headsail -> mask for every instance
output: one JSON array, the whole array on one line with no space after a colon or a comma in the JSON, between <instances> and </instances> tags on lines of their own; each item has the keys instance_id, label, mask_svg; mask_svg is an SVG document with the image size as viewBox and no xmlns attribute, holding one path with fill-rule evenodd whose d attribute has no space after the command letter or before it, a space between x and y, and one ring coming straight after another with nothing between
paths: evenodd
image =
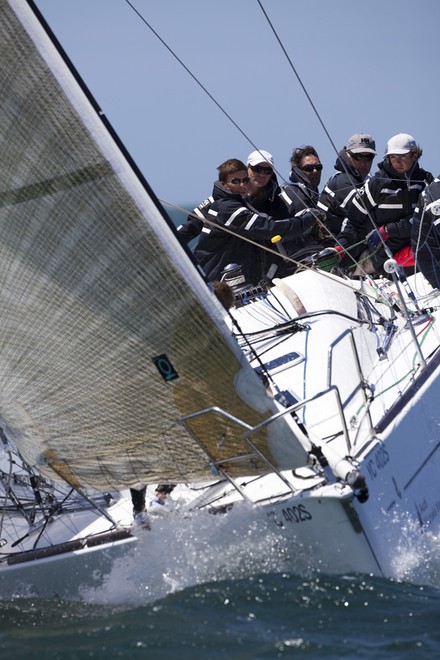
<instances>
[{"instance_id":1,"label":"headsail","mask_svg":"<svg viewBox=\"0 0 440 660\"><path fill-rule=\"evenodd\" d=\"M10 0L1 4L0 120L0 417L28 461L52 464L68 481L105 488L161 479L192 479L210 474L210 464L203 452L183 428L175 423L181 416L214 405L254 426L270 414L271 401L236 347L223 322L221 309L168 225L159 204L97 110L95 103L54 45L29 2ZM203 424L202 443L213 457L246 453L240 430L216 415L210 415L209 432ZM259 390L251 406L237 391L236 382L245 382L245 390ZM302 447L295 445L288 450L288 461L303 460ZM266 431L258 436L257 447L267 454Z\"/></svg>"}]
</instances>

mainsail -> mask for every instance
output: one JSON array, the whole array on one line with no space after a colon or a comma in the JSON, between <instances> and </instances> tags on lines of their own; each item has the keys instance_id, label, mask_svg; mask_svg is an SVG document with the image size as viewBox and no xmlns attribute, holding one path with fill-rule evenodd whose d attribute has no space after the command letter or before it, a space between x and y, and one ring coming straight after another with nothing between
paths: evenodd
<instances>
[{"instance_id":1,"label":"mainsail","mask_svg":"<svg viewBox=\"0 0 440 660\"><path fill-rule=\"evenodd\" d=\"M107 488L163 479L192 479L209 476L212 465L202 447L216 460L248 452L242 440L243 429L215 413L190 423L202 446L176 421L184 415L215 405L254 427L270 414L272 402L239 352L224 323L222 310L176 237L159 203L132 163L82 83L48 32L31 1L9 0L0 5L0 114L0 418L28 462L48 465L72 483ZM294 444L287 451L288 463L303 459L302 447ZM254 438L259 449L268 455L266 430ZM252 400L238 392L237 383L241 381ZM245 470L262 469L253 462Z\"/></svg>"}]
</instances>

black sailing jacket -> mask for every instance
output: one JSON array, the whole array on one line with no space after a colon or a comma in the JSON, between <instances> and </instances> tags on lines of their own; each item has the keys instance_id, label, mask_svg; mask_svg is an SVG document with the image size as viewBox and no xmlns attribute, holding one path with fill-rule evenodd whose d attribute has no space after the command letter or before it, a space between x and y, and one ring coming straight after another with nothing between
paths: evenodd
<instances>
[{"instance_id":1,"label":"black sailing jacket","mask_svg":"<svg viewBox=\"0 0 440 660\"><path fill-rule=\"evenodd\" d=\"M346 216L346 206L358 188L363 185L364 180L359 173L346 153L345 148L339 152L334 168L338 171L327 182L319 198L317 206L326 213L326 224L333 235L337 236L341 230L342 224Z\"/></svg>"},{"instance_id":2,"label":"black sailing jacket","mask_svg":"<svg viewBox=\"0 0 440 660\"><path fill-rule=\"evenodd\" d=\"M411 229L411 243L418 269L422 272L425 277L434 288L440 288L440 175L428 186L425 189L421 195L415 212Z\"/></svg>"},{"instance_id":3,"label":"black sailing jacket","mask_svg":"<svg viewBox=\"0 0 440 660\"><path fill-rule=\"evenodd\" d=\"M369 216L370 215L377 226L386 226L390 237L409 243L411 230L411 220L420 195L426 186L434 180L432 174L421 168L416 160L411 172L402 174L398 174L391 165L387 157L382 162L378 164L379 170L358 189L356 194L349 201L346 206L348 220L345 221L341 232L338 237L339 242L345 247L363 240L374 228Z\"/></svg>"},{"instance_id":4,"label":"black sailing jacket","mask_svg":"<svg viewBox=\"0 0 440 660\"><path fill-rule=\"evenodd\" d=\"M194 251L195 258L210 281L219 279L225 266L232 263L241 264L247 283L255 285L267 276L272 264L279 264L282 259L261 249L260 245L267 245L274 236L279 235L284 239L296 238L306 232L316 222L312 213L306 213L299 217L277 219L270 215L258 211L244 198L239 194L232 193L218 182L214 186L213 196L215 200L208 210L207 218L219 226L205 226ZM259 245L250 244L246 238L258 243ZM227 228L228 232L224 231L221 227Z\"/></svg>"}]
</instances>

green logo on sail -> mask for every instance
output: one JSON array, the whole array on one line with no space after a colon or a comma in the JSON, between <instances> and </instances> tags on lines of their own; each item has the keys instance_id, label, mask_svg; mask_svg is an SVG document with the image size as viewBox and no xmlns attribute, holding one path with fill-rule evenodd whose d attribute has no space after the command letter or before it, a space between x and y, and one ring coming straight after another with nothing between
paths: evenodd
<instances>
[{"instance_id":1,"label":"green logo on sail","mask_svg":"<svg viewBox=\"0 0 440 660\"><path fill-rule=\"evenodd\" d=\"M163 354L153 358L153 361L156 367L166 382L177 379L178 378L178 374L171 363L166 354Z\"/></svg>"}]
</instances>

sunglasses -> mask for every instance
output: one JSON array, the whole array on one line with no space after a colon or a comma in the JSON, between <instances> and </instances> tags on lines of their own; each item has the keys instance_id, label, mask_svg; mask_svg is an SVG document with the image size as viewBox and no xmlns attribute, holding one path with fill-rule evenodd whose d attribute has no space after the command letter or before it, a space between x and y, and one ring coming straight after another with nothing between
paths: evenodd
<instances>
[{"instance_id":1,"label":"sunglasses","mask_svg":"<svg viewBox=\"0 0 440 660\"><path fill-rule=\"evenodd\" d=\"M374 158L374 154L355 154L350 152L350 156L356 161L366 161L371 162Z\"/></svg>"},{"instance_id":2,"label":"sunglasses","mask_svg":"<svg viewBox=\"0 0 440 660\"><path fill-rule=\"evenodd\" d=\"M270 175L274 172L272 168L264 167L259 165L255 166L250 165L251 170L259 174Z\"/></svg>"},{"instance_id":3,"label":"sunglasses","mask_svg":"<svg viewBox=\"0 0 440 660\"><path fill-rule=\"evenodd\" d=\"M309 164L305 165L300 169L305 172L311 172L315 170L317 171L321 171L323 169L323 165L319 163L320 164Z\"/></svg>"},{"instance_id":4,"label":"sunglasses","mask_svg":"<svg viewBox=\"0 0 440 660\"><path fill-rule=\"evenodd\" d=\"M250 180L249 177L239 178L238 177L230 180L230 184L231 183L235 185L238 185L242 183L245 184L249 183Z\"/></svg>"}]
</instances>

